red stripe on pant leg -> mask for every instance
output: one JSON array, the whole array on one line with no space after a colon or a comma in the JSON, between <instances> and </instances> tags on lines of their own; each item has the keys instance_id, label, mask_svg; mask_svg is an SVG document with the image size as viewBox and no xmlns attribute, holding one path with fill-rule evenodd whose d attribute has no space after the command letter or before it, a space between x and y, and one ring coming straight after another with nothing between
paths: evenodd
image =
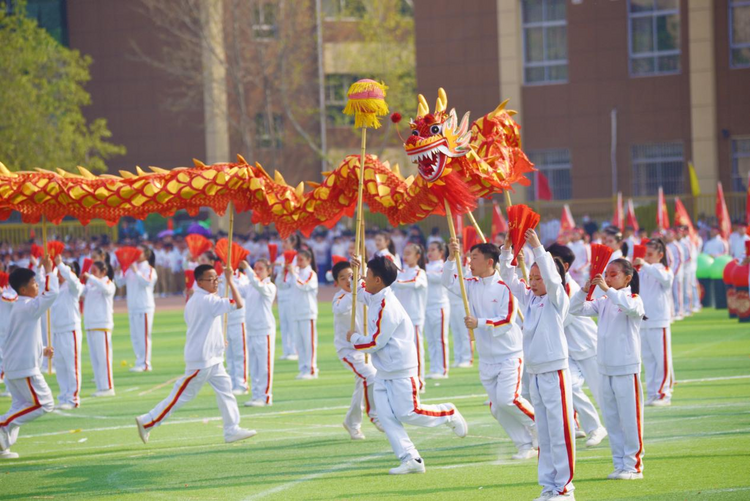
<instances>
[{"instance_id":1,"label":"red stripe on pant leg","mask_svg":"<svg viewBox=\"0 0 750 501\"><path fill-rule=\"evenodd\" d=\"M74 368L76 387L73 396L75 403L75 407L79 407L78 399L80 386L80 378L78 360L78 350L76 332L74 329L72 332L73 336L74 352Z\"/></svg>"},{"instance_id":2,"label":"red stripe on pant leg","mask_svg":"<svg viewBox=\"0 0 750 501\"><path fill-rule=\"evenodd\" d=\"M365 411L371 422L374 422L373 418L370 415L370 409L371 411L368 395L368 388L367 383L365 379L363 379L364 392L365 410Z\"/></svg>"},{"instance_id":3,"label":"red stripe on pant leg","mask_svg":"<svg viewBox=\"0 0 750 501\"><path fill-rule=\"evenodd\" d=\"M670 372L668 356L667 350L668 346L666 332L666 328L662 328L663 344L663 364L664 368L663 373L663 380L660 387L658 391L660 400L666 396L664 392L664 388L667 382Z\"/></svg>"},{"instance_id":4,"label":"red stripe on pant leg","mask_svg":"<svg viewBox=\"0 0 750 501\"><path fill-rule=\"evenodd\" d=\"M267 384L265 393L266 397L265 403L268 404L270 403L270 397L272 376L271 359L271 346L270 335L267 335Z\"/></svg>"},{"instance_id":5,"label":"red stripe on pant leg","mask_svg":"<svg viewBox=\"0 0 750 501\"><path fill-rule=\"evenodd\" d=\"M355 374L357 376L363 380L367 379L359 373L351 362L345 357L342 360L348 365Z\"/></svg>"},{"instance_id":6,"label":"red stripe on pant leg","mask_svg":"<svg viewBox=\"0 0 750 501\"><path fill-rule=\"evenodd\" d=\"M523 404L519 399L519 391L522 379L522 360L520 357L518 360L517 377L517 382L514 394L513 404L517 406L523 413L533 421L535 420L535 415L533 411L526 408Z\"/></svg>"},{"instance_id":7,"label":"red stripe on pant leg","mask_svg":"<svg viewBox=\"0 0 750 501\"><path fill-rule=\"evenodd\" d=\"M244 321L241 325L242 338L243 358L243 382L247 385L248 371L247 364L248 362L246 340L245 327Z\"/></svg>"},{"instance_id":8,"label":"red stripe on pant leg","mask_svg":"<svg viewBox=\"0 0 750 501\"><path fill-rule=\"evenodd\" d=\"M639 474L642 470L642 459L643 445L642 428L641 413L640 392L640 388L637 374L634 374L635 402L639 445L639 449L636 455L636 463L635 468Z\"/></svg>"},{"instance_id":9,"label":"red stripe on pant leg","mask_svg":"<svg viewBox=\"0 0 750 501\"><path fill-rule=\"evenodd\" d=\"M145 369L148 370L148 319L148 315L146 312L144 315L145 320L144 325L144 336L145 344L144 363Z\"/></svg>"},{"instance_id":10,"label":"red stripe on pant leg","mask_svg":"<svg viewBox=\"0 0 750 501\"><path fill-rule=\"evenodd\" d=\"M144 425L144 428L149 428L153 426L162 420L166 414L170 411L186 388L190 381L196 377L201 370L196 370L192 375L186 378L178 391L175 396L170 403L160 414L157 418L153 420L149 423Z\"/></svg>"},{"instance_id":11,"label":"red stripe on pant leg","mask_svg":"<svg viewBox=\"0 0 750 501\"><path fill-rule=\"evenodd\" d=\"M103 331L104 335L105 343L105 356L107 367L107 375L109 387L110 390L113 389L112 378L112 374L111 369L112 371L109 355L109 348L108 331Z\"/></svg>"},{"instance_id":12,"label":"red stripe on pant leg","mask_svg":"<svg viewBox=\"0 0 750 501\"><path fill-rule=\"evenodd\" d=\"M314 324L314 320L310 319L310 326L311 332L310 330L311 346L311 370L310 374L314 376L316 371L315 362L315 347Z\"/></svg>"},{"instance_id":13,"label":"red stripe on pant leg","mask_svg":"<svg viewBox=\"0 0 750 501\"><path fill-rule=\"evenodd\" d=\"M563 417L564 435L568 460L569 464L570 476L563 489L559 494L565 494L567 491L567 485L571 483L574 475L575 464L575 460L573 448L573 442L568 412L567 401L567 397L565 389L564 374L562 370L558 370L559 383L561 394L562 411Z\"/></svg>"},{"instance_id":14,"label":"red stripe on pant leg","mask_svg":"<svg viewBox=\"0 0 750 501\"><path fill-rule=\"evenodd\" d=\"M474 356L474 340L471 339L471 335L469 333L467 328L467 337L469 338L470 352L470 362L473 366Z\"/></svg>"},{"instance_id":15,"label":"red stripe on pant leg","mask_svg":"<svg viewBox=\"0 0 750 501\"><path fill-rule=\"evenodd\" d=\"M0 422L0 426L4 427L8 425L13 421L18 418L35 411L42 407L41 405L31 383L31 378L27 376L26 380L31 394L35 404L10 416L4 421Z\"/></svg>"},{"instance_id":16,"label":"red stripe on pant leg","mask_svg":"<svg viewBox=\"0 0 750 501\"><path fill-rule=\"evenodd\" d=\"M418 414L423 415L434 417L443 417L450 416L454 414L454 410L453 409L445 411L432 411L421 409L419 405L418 394L418 389L413 377L410 379L412 387L413 411Z\"/></svg>"},{"instance_id":17,"label":"red stripe on pant leg","mask_svg":"<svg viewBox=\"0 0 750 501\"><path fill-rule=\"evenodd\" d=\"M418 326L414 326L415 332L415 339L417 354L417 359L418 367L417 369L419 381L419 389L421 390L424 385L422 378L422 372L421 355L419 337L419 331Z\"/></svg>"},{"instance_id":18,"label":"red stripe on pant leg","mask_svg":"<svg viewBox=\"0 0 750 501\"><path fill-rule=\"evenodd\" d=\"M443 375L447 375L448 371L447 360L446 361L447 356L446 337L444 327L444 310L442 307L440 311L441 312L440 335L440 339L442 347L443 363Z\"/></svg>"}]
</instances>

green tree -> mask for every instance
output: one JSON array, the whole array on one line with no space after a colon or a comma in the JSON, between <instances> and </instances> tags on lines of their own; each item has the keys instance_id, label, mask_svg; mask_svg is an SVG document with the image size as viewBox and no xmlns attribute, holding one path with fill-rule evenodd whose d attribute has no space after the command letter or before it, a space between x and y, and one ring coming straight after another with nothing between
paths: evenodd
<instances>
[{"instance_id":1,"label":"green tree","mask_svg":"<svg viewBox=\"0 0 750 501\"><path fill-rule=\"evenodd\" d=\"M25 17L26 0L12 2L13 9L8 9L4 2L0 1L0 73L2 80L0 87L0 159L10 170L27 170L35 168L74 170L78 164L95 171L106 171L105 159L126 153L125 147L107 142L111 135L105 119L98 118L88 124L80 108L91 103L91 98L83 86L90 78L89 69L91 58L61 45L32 19Z\"/></svg>"}]
</instances>

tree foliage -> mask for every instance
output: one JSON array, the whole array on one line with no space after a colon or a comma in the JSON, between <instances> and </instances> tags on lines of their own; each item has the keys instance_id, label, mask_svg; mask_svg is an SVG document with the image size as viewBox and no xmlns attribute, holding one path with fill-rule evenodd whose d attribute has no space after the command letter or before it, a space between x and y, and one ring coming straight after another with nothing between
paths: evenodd
<instances>
[{"instance_id":1,"label":"tree foliage","mask_svg":"<svg viewBox=\"0 0 750 501\"><path fill-rule=\"evenodd\" d=\"M0 1L0 74L3 80L0 86L0 159L10 170L27 170L39 167L50 169L59 168L73 172L78 164L99 172L106 170L105 160L113 156L125 154L125 147L107 142L111 135L105 119L98 118L88 124L81 108L91 103L91 98L83 86L90 78L89 69L91 58L61 45L32 19L25 17L25 1L13 2L14 10L9 13L4 4Z\"/></svg>"}]
</instances>

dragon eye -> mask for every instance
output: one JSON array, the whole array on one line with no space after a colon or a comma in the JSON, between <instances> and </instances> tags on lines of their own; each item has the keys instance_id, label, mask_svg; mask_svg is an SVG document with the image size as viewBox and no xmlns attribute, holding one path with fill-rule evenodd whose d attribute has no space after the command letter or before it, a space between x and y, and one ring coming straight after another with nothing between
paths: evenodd
<instances>
[{"instance_id":1,"label":"dragon eye","mask_svg":"<svg viewBox=\"0 0 750 501\"><path fill-rule=\"evenodd\" d=\"M438 134L440 131L441 130L439 125L432 125L430 128L430 132L433 134Z\"/></svg>"},{"instance_id":2,"label":"dragon eye","mask_svg":"<svg viewBox=\"0 0 750 501\"><path fill-rule=\"evenodd\" d=\"M411 134L414 136L419 136L419 132L417 130L413 130Z\"/></svg>"}]
</instances>

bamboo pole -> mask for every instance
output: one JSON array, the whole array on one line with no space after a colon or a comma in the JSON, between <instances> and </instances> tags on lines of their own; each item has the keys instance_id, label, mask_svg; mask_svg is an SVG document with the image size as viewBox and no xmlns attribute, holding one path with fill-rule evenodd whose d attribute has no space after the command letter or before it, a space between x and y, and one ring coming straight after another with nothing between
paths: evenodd
<instances>
[{"instance_id":1,"label":"bamboo pole","mask_svg":"<svg viewBox=\"0 0 750 501\"><path fill-rule=\"evenodd\" d=\"M42 229L43 251L43 258L46 258L48 255L47 244L47 221L45 216L42 216ZM51 318L50 307L46 311L46 315L47 331L46 335L47 341L47 347L50 348L52 347L51 338ZM47 371L48 375L52 375L53 369L52 355L48 355L48 369Z\"/></svg>"},{"instance_id":2,"label":"bamboo pole","mask_svg":"<svg viewBox=\"0 0 750 501\"><path fill-rule=\"evenodd\" d=\"M227 261L226 266L230 268L232 260L231 262L233 241L234 219L234 208L233 203L230 202L229 209L229 219L228 240ZM223 324L224 341L227 346L228 334L228 313L224 315ZM225 298L229 298L229 291L230 289L228 279L225 284Z\"/></svg>"},{"instance_id":3,"label":"bamboo pole","mask_svg":"<svg viewBox=\"0 0 750 501\"><path fill-rule=\"evenodd\" d=\"M471 223L475 228L479 236L483 243L487 243L487 240L485 236L475 218L472 213L473 212L466 212L467 216L468 216Z\"/></svg>"},{"instance_id":4,"label":"bamboo pole","mask_svg":"<svg viewBox=\"0 0 750 501\"><path fill-rule=\"evenodd\" d=\"M359 250L361 257L362 255L363 262L366 261L365 229L364 217L361 225L360 230L361 247ZM362 316L363 324L363 330L362 335L367 337L368 333L368 327L367 306L363 303L363 318ZM370 359L370 355L367 353L365 353L365 363L369 363ZM353 308L356 308L356 303L353 303ZM357 286L356 282L354 285Z\"/></svg>"},{"instance_id":5,"label":"bamboo pole","mask_svg":"<svg viewBox=\"0 0 750 501\"><path fill-rule=\"evenodd\" d=\"M466 314L466 316L470 316L470 310L463 274L463 266L460 251L455 254L457 273L460 286L461 294ZM452 239L457 239L450 206L447 200L445 202L445 211L448 222L450 234ZM469 334L471 341L474 341L474 336L473 329L468 329Z\"/></svg>"},{"instance_id":6,"label":"bamboo pole","mask_svg":"<svg viewBox=\"0 0 750 501\"><path fill-rule=\"evenodd\" d=\"M357 210L355 241L355 252L360 253L363 242L361 231L363 223L363 194L364 174L366 143L366 127L362 127L361 144L361 151L359 171ZM356 329L356 314L357 292L359 281L359 265L353 264L353 284L355 285L352 289L352 306L351 330L353 333ZM364 256L360 256L360 259L364 259Z\"/></svg>"}]
</instances>

